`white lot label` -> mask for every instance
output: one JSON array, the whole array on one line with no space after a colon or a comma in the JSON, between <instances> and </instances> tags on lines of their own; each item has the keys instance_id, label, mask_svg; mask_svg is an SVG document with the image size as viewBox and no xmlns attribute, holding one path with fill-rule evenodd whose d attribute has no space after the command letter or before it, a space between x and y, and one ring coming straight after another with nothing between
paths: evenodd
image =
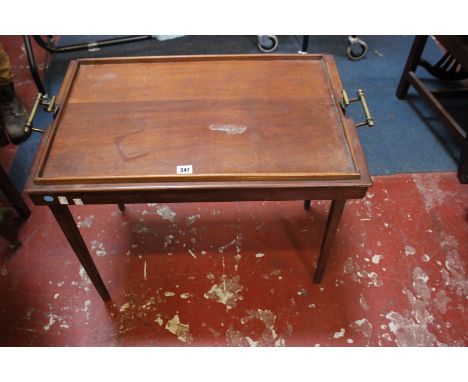
<instances>
[{"instance_id":1,"label":"white lot label","mask_svg":"<svg viewBox=\"0 0 468 382\"><path fill-rule=\"evenodd\" d=\"M177 174L180 175L188 174L192 174L192 165L180 165L178 166L177 167Z\"/></svg>"},{"instance_id":2,"label":"white lot label","mask_svg":"<svg viewBox=\"0 0 468 382\"><path fill-rule=\"evenodd\" d=\"M68 201L66 197L64 196L58 196L59 203L62 204L68 205Z\"/></svg>"},{"instance_id":3,"label":"white lot label","mask_svg":"<svg viewBox=\"0 0 468 382\"><path fill-rule=\"evenodd\" d=\"M74 198L73 200L76 206L77 205L82 205L84 204L81 198Z\"/></svg>"}]
</instances>

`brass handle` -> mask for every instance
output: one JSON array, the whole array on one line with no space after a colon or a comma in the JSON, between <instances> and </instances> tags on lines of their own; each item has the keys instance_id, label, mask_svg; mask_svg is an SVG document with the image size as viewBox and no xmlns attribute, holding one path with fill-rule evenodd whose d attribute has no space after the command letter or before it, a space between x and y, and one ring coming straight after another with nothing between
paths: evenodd
<instances>
[{"instance_id":1,"label":"brass handle","mask_svg":"<svg viewBox=\"0 0 468 382\"><path fill-rule=\"evenodd\" d=\"M351 103L360 101L365 115L366 121L358 123L354 126L359 127L367 125L370 127L374 127L375 123L373 118L370 113L366 100L364 91L362 89L358 89L357 94L358 98L349 99L345 90L343 88L342 93L342 100L340 104L344 112L346 112L346 109Z\"/></svg>"},{"instance_id":2,"label":"brass handle","mask_svg":"<svg viewBox=\"0 0 468 382\"><path fill-rule=\"evenodd\" d=\"M362 89L358 89L358 97L361 102L366 119L366 121L356 125L356 127L363 126L367 124L370 127L374 127L374 120L371 115L367 104L364 92Z\"/></svg>"},{"instance_id":3,"label":"brass handle","mask_svg":"<svg viewBox=\"0 0 468 382\"><path fill-rule=\"evenodd\" d=\"M343 88L342 93L342 101L341 105L344 111L345 111L347 106L350 104L348 96L346 91Z\"/></svg>"},{"instance_id":4,"label":"brass handle","mask_svg":"<svg viewBox=\"0 0 468 382\"><path fill-rule=\"evenodd\" d=\"M38 93L37 97L36 98L31 112L29 116L28 120L25 125L24 128L25 133L28 133L30 130L39 132L43 133L43 131L39 129L33 128L33 121L35 116L43 97L42 93Z\"/></svg>"},{"instance_id":5,"label":"brass handle","mask_svg":"<svg viewBox=\"0 0 468 382\"><path fill-rule=\"evenodd\" d=\"M49 103L47 108L47 112L51 113L55 111L55 107L56 97L54 94L51 99Z\"/></svg>"},{"instance_id":6,"label":"brass handle","mask_svg":"<svg viewBox=\"0 0 468 382\"><path fill-rule=\"evenodd\" d=\"M54 114L54 118L58 108L56 102L56 96L53 96L49 102L47 95L43 95L42 93L38 93L36 98L31 112L27 121L24 126L24 132L29 133L30 131L34 131L44 133L44 131L33 127L33 121L40 105L42 105L47 111Z\"/></svg>"}]
</instances>

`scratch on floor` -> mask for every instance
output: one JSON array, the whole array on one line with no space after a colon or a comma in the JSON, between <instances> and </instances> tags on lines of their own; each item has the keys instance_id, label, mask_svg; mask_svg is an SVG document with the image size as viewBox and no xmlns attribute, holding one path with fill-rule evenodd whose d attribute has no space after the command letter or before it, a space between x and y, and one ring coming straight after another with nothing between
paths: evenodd
<instances>
[{"instance_id":1,"label":"scratch on floor","mask_svg":"<svg viewBox=\"0 0 468 382\"><path fill-rule=\"evenodd\" d=\"M85 292L89 292L92 284L85 270L81 265L80 267L79 274L81 278L82 282L81 281L80 286Z\"/></svg>"},{"instance_id":2,"label":"scratch on floor","mask_svg":"<svg viewBox=\"0 0 468 382\"><path fill-rule=\"evenodd\" d=\"M352 323L349 325L353 330L362 332L369 342L372 332L372 325L367 319L363 318L363 319L356 320Z\"/></svg>"},{"instance_id":3,"label":"scratch on floor","mask_svg":"<svg viewBox=\"0 0 468 382\"><path fill-rule=\"evenodd\" d=\"M405 252L405 255L408 256L412 256L416 254L416 250L411 246L410 245L406 245L404 248Z\"/></svg>"},{"instance_id":4,"label":"scratch on floor","mask_svg":"<svg viewBox=\"0 0 468 382\"><path fill-rule=\"evenodd\" d=\"M220 277L220 284L214 284L209 291L204 294L205 299L211 299L225 305L227 310L237 307L237 301L244 298L238 293L243 290L243 286L239 284L240 277L237 275L229 279L225 274Z\"/></svg>"},{"instance_id":5,"label":"scratch on floor","mask_svg":"<svg viewBox=\"0 0 468 382\"><path fill-rule=\"evenodd\" d=\"M157 323L158 323L159 326L162 326L164 322L162 318L161 319L161 314L157 314L157 315L154 321Z\"/></svg>"},{"instance_id":6,"label":"scratch on floor","mask_svg":"<svg viewBox=\"0 0 468 382\"><path fill-rule=\"evenodd\" d=\"M428 278L427 274L417 266L413 271L413 286L416 296L407 288L403 288L403 292L407 297L410 308L410 312L405 316L397 312L391 311L384 316L391 322L387 325L396 338L396 342L398 346L438 346L442 345L437 339L435 335L429 331L428 325L434 321L434 318L428 309L431 303L430 298L431 292L427 284Z\"/></svg>"},{"instance_id":7,"label":"scratch on floor","mask_svg":"<svg viewBox=\"0 0 468 382\"><path fill-rule=\"evenodd\" d=\"M194 252L190 249L188 249L189 254L194 258L197 259L197 257Z\"/></svg>"},{"instance_id":8,"label":"scratch on floor","mask_svg":"<svg viewBox=\"0 0 468 382\"><path fill-rule=\"evenodd\" d=\"M348 257L345 262L343 268L343 273L351 275L351 279L356 282L361 283L361 279L367 281L368 286L374 285L373 286L379 287L383 286L383 283L376 272L368 272L362 268L359 264L354 262L352 257Z\"/></svg>"},{"instance_id":9,"label":"scratch on floor","mask_svg":"<svg viewBox=\"0 0 468 382\"><path fill-rule=\"evenodd\" d=\"M167 249L172 243L172 239L173 241L174 237L173 235L166 235L165 238L164 244L164 248Z\"/></svg>"},{"instance_id":10,"label":"scratch on floor","mask_svg":"<svg viewBox=\"0 0 468 382\"><path fill-rule=\"evenodd\" d=\"M189 226L193 224L196 220L200 219L200 215L199 214L195 214L195 215L190 216L186 219L186 223L188 227Z\"/></svg>"},{"instance_id":11,"label":"scratch on floor","mask_svg":"<svg viewBox=\"0 0 468 382\"><path fill-rule=\"evenodd\" d=\"M339 332L335 332L333 338L337 339L343 337L344 337L345 332L345 328L341 328Z\"/></svg>"},{"instance_id":12,"label":"scratch on floor","mask_svg":"<svg viewBox=\"0 0 468 382\"><path fill-rule=\"evenodd\" d=\"M433 303L440 313L445 314L447 311L447 305L451 300L446 294L445 290L439 290L441 291L437 292L436 296L433 300Z\"/></svg>"},{"instance_id":13,"label":"scratch on floor","mask_svg":"<svg viewBox=\"0 0 468 382\"><path fill-rule=\"evenodd\" d=\"M84 219L84 220L77 222L77 226L80 228L83 228L81 227L87 228L91 227L95 218L95 216L93 215L89 215L89 216Z\"/></svg>"},{"instance_id":14,"label":"scratch on floor","mask_svg":"<svg viewBox=\"0 0 468 382\"><path fill-rule=\"evenodd\" d=\"M144 222L140 221L133 224L132 228L132 232L139 234L151 234L156 236L157 237L158 235L156 231L150 227L145 224Z\"/></svg>"},{"instance_id":15,"label":"scratch on floor","mask_svg":"<svg viewBox=\"0 0 468 382\"><path fill-rule=\"evenodd\" d=\"M180 320L178 316L178 314L176 314L172 319L167 322L165 328L171 333L176 335L179 340L185 343L189 343L192 342L193 338L189 331L189 324L183 324Z\"/></svg>"},{"instance_id":16,"label":"scratch on floor","mask_svg":"<svg viewBox=\"0 0 468 382\"><path fill-rule=\"evenodd\" d=\"M47 317L50 321L45 325L43 327L44 331L49 331L52 326L56 323L59 323L60 328L67 329L71 328L70 327L70 326L66 321L64 316L51 313L47 313Z\"/></svg>"},{"instance_id":17,"label":"scratch on floor","mask_svg":"<svg viewBox=\"0 0 468 382\"><path fill-rule=\"evenodd\" d=\"M256 309L258 310L247 310L247 316L241 318L241 324L243 325L253 320L258 320L262 322L264 326L264 329L259 339L255 340L249 336L245 336L239 331L235 329L231 324L226 332L226 341L229 346L248 346L252 347L265 346L271 346L280 347L285 346L285 340L277 334L275 327L276 316L269 310Z\"/></svg>"},{"instance_id":18,"label":"scratch on floor","mask_svg":"<svg viewBox=\"0 0 468 382\"><path fill-rule=\"evenodd\" d=\"M96 255L101 257L107 255L107 252L105 248L103 243L97 240L93 240L92 242L91 240L91 250L94 251L95 251Z\"/></svg>"},{"instance_id":19,"label":"scratch on floor","mask_svg":"<svg viewBox=\"0 0 468 382\"><path fill-rule=\"evenodd\" d=\"M379 264L380 261L383 257L384 256L380 254L376 254L372 256L372 259L371 259L374 264Z\"/></svg>"},{"instance_id":20,"label":"scratch on floor","mask_svg":"<svg viewBox=\"0 0 468 382\"><path fill-rule=\"evenodd\" d=\"M164 220L168 220L172 222L174 222L176 215L176 213L172 211L170 207L166 205L162 205L164 206L158 206L156 211L158 215L162 217Z\"/></svg>"},{"instance_id":21,"label":"scratch on floor","mask_svg":"<svg viewBox=\"0 0 468 382\"><path fill-rule=\"evenodd\" d=\"M121 311L119 312L124 312L128 309L130 308L130 304L131 303L127 302L121 305L119 310Z\"/></svg>"},{"instance_id":22,"label":"scratch on floor","mask_svg":"<svg viewBox=\"0 0 468 382\"><path fill-rule=\"evenodd\" d=\"M445 265L444 263L446 269L442 269L441 273L446 285L454 288L457 295L460 296L464 296L468 295L468 279L465 272L465 262L460 257L458 249L459 244L455 237L442 232L440 245L446 256Z\"/></svg>"},{"instance_id":23,"label":"scratch on floor","mask_svg":"<svg viewBox=\"0 0 468 382\"><path fill-rule=\"evenodd\" d=\"M438 183L437 178L429 174L413 174L413 180L424 202L424 205L427 212L431 210L435 207L442 204L447 196L451 196L451 193L445 190L441 190Z\"/></svg>"},{"instance_id":24,"label":"scratch on floor","mask_svg":"<svg viewBox=\"0 0 468 382\"><path fill-rule=\"evenodd\" d=\"M219 253L223 253L226 249L233 245L237 246L236 247L236 252L239 253L241 252L241 242L243 238L242 234L238 234L235 239L223 246L219 247L218 251Z\"/></svg>"}]
</instances>

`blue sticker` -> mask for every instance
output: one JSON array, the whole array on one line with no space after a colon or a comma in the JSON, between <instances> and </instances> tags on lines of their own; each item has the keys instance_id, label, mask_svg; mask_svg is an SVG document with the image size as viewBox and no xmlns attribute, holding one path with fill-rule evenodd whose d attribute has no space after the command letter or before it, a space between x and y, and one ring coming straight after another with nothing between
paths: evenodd
<instances>
[{"instance_id":1,"label":"blue sticker","mask_svg":"<svg viewBox=\"0 0 468 382\"><path fill-rule=\"evenodd\" d=\"M47 202L52 202L54 201L54 197L50 196L44 196L43 199Z\"/></svg>"}]
</instances>

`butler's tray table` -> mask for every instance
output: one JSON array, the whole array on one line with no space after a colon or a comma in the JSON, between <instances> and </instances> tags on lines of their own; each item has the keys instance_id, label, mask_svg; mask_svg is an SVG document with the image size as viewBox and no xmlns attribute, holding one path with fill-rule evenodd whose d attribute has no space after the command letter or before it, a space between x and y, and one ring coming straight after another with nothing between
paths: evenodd
<instances>
[{"instance_id":1,"label":"butler's tray table","mask_svg":"<svg viewBox=\"0 0 468 382\"><path fill-rule=\"evenodd\" d=\"M123 210L125 203L287 200L303 200L307 209L311 199L332 200L314 280L321 282L328 255L346 200L364 197L371 182L354 123L344 115L349 101L361 100L367 119L362 124L373 125L365 103L364 92L358 91L358 98L349 100L343 90L333 57L325 55L236 55L117 58L76 60L71 62L57 98L55 120L41 141L25 190L36 205L48 205L85 270L102 298L108 301L110 297L69 210L69 205L116 204Z\"/></svg>"}]
</instances>

